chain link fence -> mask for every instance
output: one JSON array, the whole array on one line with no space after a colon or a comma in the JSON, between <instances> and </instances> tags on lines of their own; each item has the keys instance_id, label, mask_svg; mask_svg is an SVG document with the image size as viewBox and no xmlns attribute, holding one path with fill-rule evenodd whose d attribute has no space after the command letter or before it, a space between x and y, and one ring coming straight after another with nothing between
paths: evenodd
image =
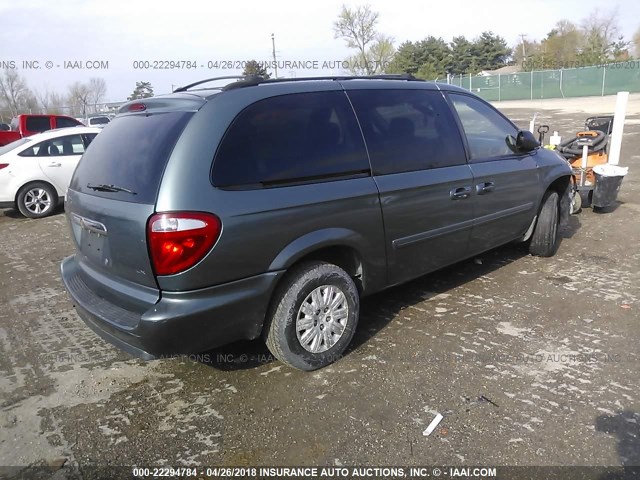
<instances>
[{"instance_id":1,"label":"chain link fence","mask_svg":"<svg viewBox=\"0 0 640 480\"><path fill-rule=\"evenodd\" d=\"M591 96L601 96L615 94L620 91L640 92L640 59L630 61L587 67L553 70L534 71L492 75L471 75L449 76L448 83L453 84L474 92L486 100L491 101L576 97Z\"/></svg>"}]
</instances>

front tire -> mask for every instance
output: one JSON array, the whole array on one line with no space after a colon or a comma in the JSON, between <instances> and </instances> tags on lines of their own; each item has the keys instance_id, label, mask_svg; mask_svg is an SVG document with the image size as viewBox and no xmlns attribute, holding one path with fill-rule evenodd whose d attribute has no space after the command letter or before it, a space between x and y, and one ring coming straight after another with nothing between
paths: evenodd
<instances>
[{"instance_id":1,"label":"front tire","mask_svg":"<svg viewBox=\"0 0 640 480\"><path fill-rule=\"evenodd\" d=\"M21 214L28 218L42 218L52 214L57 205L58 199L55 189L49 184L42 182L34 182L23 187L19 192L17 198L17 207Z\"/></svg>"},{"instance_id":2,"label":"front tire","mask_svg":"<svg viewBox=\"0 0 640 480\"><path fill-rule=\"evenodd\" d=\"M559 245L559 196L557 192L553 191L547 191L543 197L542 206L529 245L529 251L532 255L546 257L551 257L556 253Z\"/></svg>"},{"instance_id":3,"label":"front tire","mask_svg":"<svg viewBox=\"0 0 640 480\"><path fill-rule=\"evenodd\" d=\"M570 209L570 215L572 215L576 214L580 212L582 208L582 198L580 192L581 191L576 191L573 195L571 200Z\"/></svg>"},{"instance_id":4,"label":"front tire","mask_svg":"<svg viewBox=\"0 0 640 480\"><path fill-rule=\"evenodd\" d=\"M353 279L342 269L335 265L322 262L308 262L294 268L276 291L265 330L267 346L273 355L286 364L300 370L311 371L328 365L340 358L352 339L359 317L359 294Z\"/></svg>"}]
</instances>

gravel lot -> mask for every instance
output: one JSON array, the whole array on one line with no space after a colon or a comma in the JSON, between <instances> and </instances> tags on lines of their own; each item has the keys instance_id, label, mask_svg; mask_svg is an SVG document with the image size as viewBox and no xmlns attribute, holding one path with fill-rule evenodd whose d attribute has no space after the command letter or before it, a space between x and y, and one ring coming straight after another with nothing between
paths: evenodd
<instances>
[{"instance_id":1,"label":"gravel lot","mask_svg":"<svg viewBox=\"0 0 640 480\"><path fill-rule=\"evenodd\" d=\"M364 303L358 332L347 356L333 366L314 373L297 372L275 361L258 341L241 343L191 359L182 358L149 362L135 360L95 336L76 315L59 278L59 262L74 251L63 213L43 220L26 220L12 209L0 213L0 464L25 466L37 464L160 465L581 465L640 465L640 326L638 322L640 266L640 110L628 115L621 164L631 167L619 195L619 205L602 214L587 209L572 217L556 258L534 258L511 245L369 298ZM534 112L543 110L541 119L565 135L580 129L589 113L573 113L558 105L511 108L503 102L500 107L524 128ZM446 417L430 437L421 434L438 411Z\"/></svg>"}]
</instances>

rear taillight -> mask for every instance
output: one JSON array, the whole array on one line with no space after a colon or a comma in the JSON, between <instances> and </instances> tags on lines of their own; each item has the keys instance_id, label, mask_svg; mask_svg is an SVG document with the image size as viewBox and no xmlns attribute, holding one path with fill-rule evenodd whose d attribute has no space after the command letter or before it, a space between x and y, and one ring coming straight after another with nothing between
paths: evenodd
<instances>
[{"instance_id":1,"label":"rear taillight","mask_svg":"<svg viewBox=\"0 0 640 480\"><path fill-rule=\"evenodd\" d=\"M154 271L156 275L170 275L179 273L190 268L200 261L213 247L220 235L222 228L221 220L213 214L197 212L174 212L155 214L148 220L147 233L150 256Z\"/></svg>"},{"instance_id":2,"label":"rear taillight","mask_svg":"<svg viewBox=\"0 0 640 480\"><path fill-rule=\"evenodd\" d=\"M0 163L0 170L5 168L9 166L9 164L7 163Z\"/></svg>"}]
</instances>

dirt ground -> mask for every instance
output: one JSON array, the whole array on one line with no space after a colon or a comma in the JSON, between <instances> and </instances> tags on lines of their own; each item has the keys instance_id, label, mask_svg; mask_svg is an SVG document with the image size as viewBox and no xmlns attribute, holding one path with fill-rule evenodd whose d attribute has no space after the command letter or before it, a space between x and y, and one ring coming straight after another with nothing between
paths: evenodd
<instances>
[{"instance_id":1,"label":"dirt ground","mask_svg":"<svg viewBox=\"0 0 640 480\"><path fill-rule=\"evenodd\" d=\"M507 246L364 300L358 332L347 356L332 366L313 373L295 371L274 360L259 342L242 342L193 359L184 358L147 362L134 359L98 338L76 315L59 278L59 261L74 252L63 213L41 220L28 220L11 210L0 211L0 465L22 466L39 464L96 465L490 465L640 465L640 273L640 110L632 111L625 130L621 164L631 167L619 194L619 205L601 214L587 209L572 217L555 258L532 258L517 246ZM581 128L587 115L607 112L607 105L576 113L557 103L550 109L519 104L499 106L524 128L535 111L542 111L540 119L566 135ZM422 432L438 412L445 417L433 434L425 437Z\"/></svg>"}]
</instances>

